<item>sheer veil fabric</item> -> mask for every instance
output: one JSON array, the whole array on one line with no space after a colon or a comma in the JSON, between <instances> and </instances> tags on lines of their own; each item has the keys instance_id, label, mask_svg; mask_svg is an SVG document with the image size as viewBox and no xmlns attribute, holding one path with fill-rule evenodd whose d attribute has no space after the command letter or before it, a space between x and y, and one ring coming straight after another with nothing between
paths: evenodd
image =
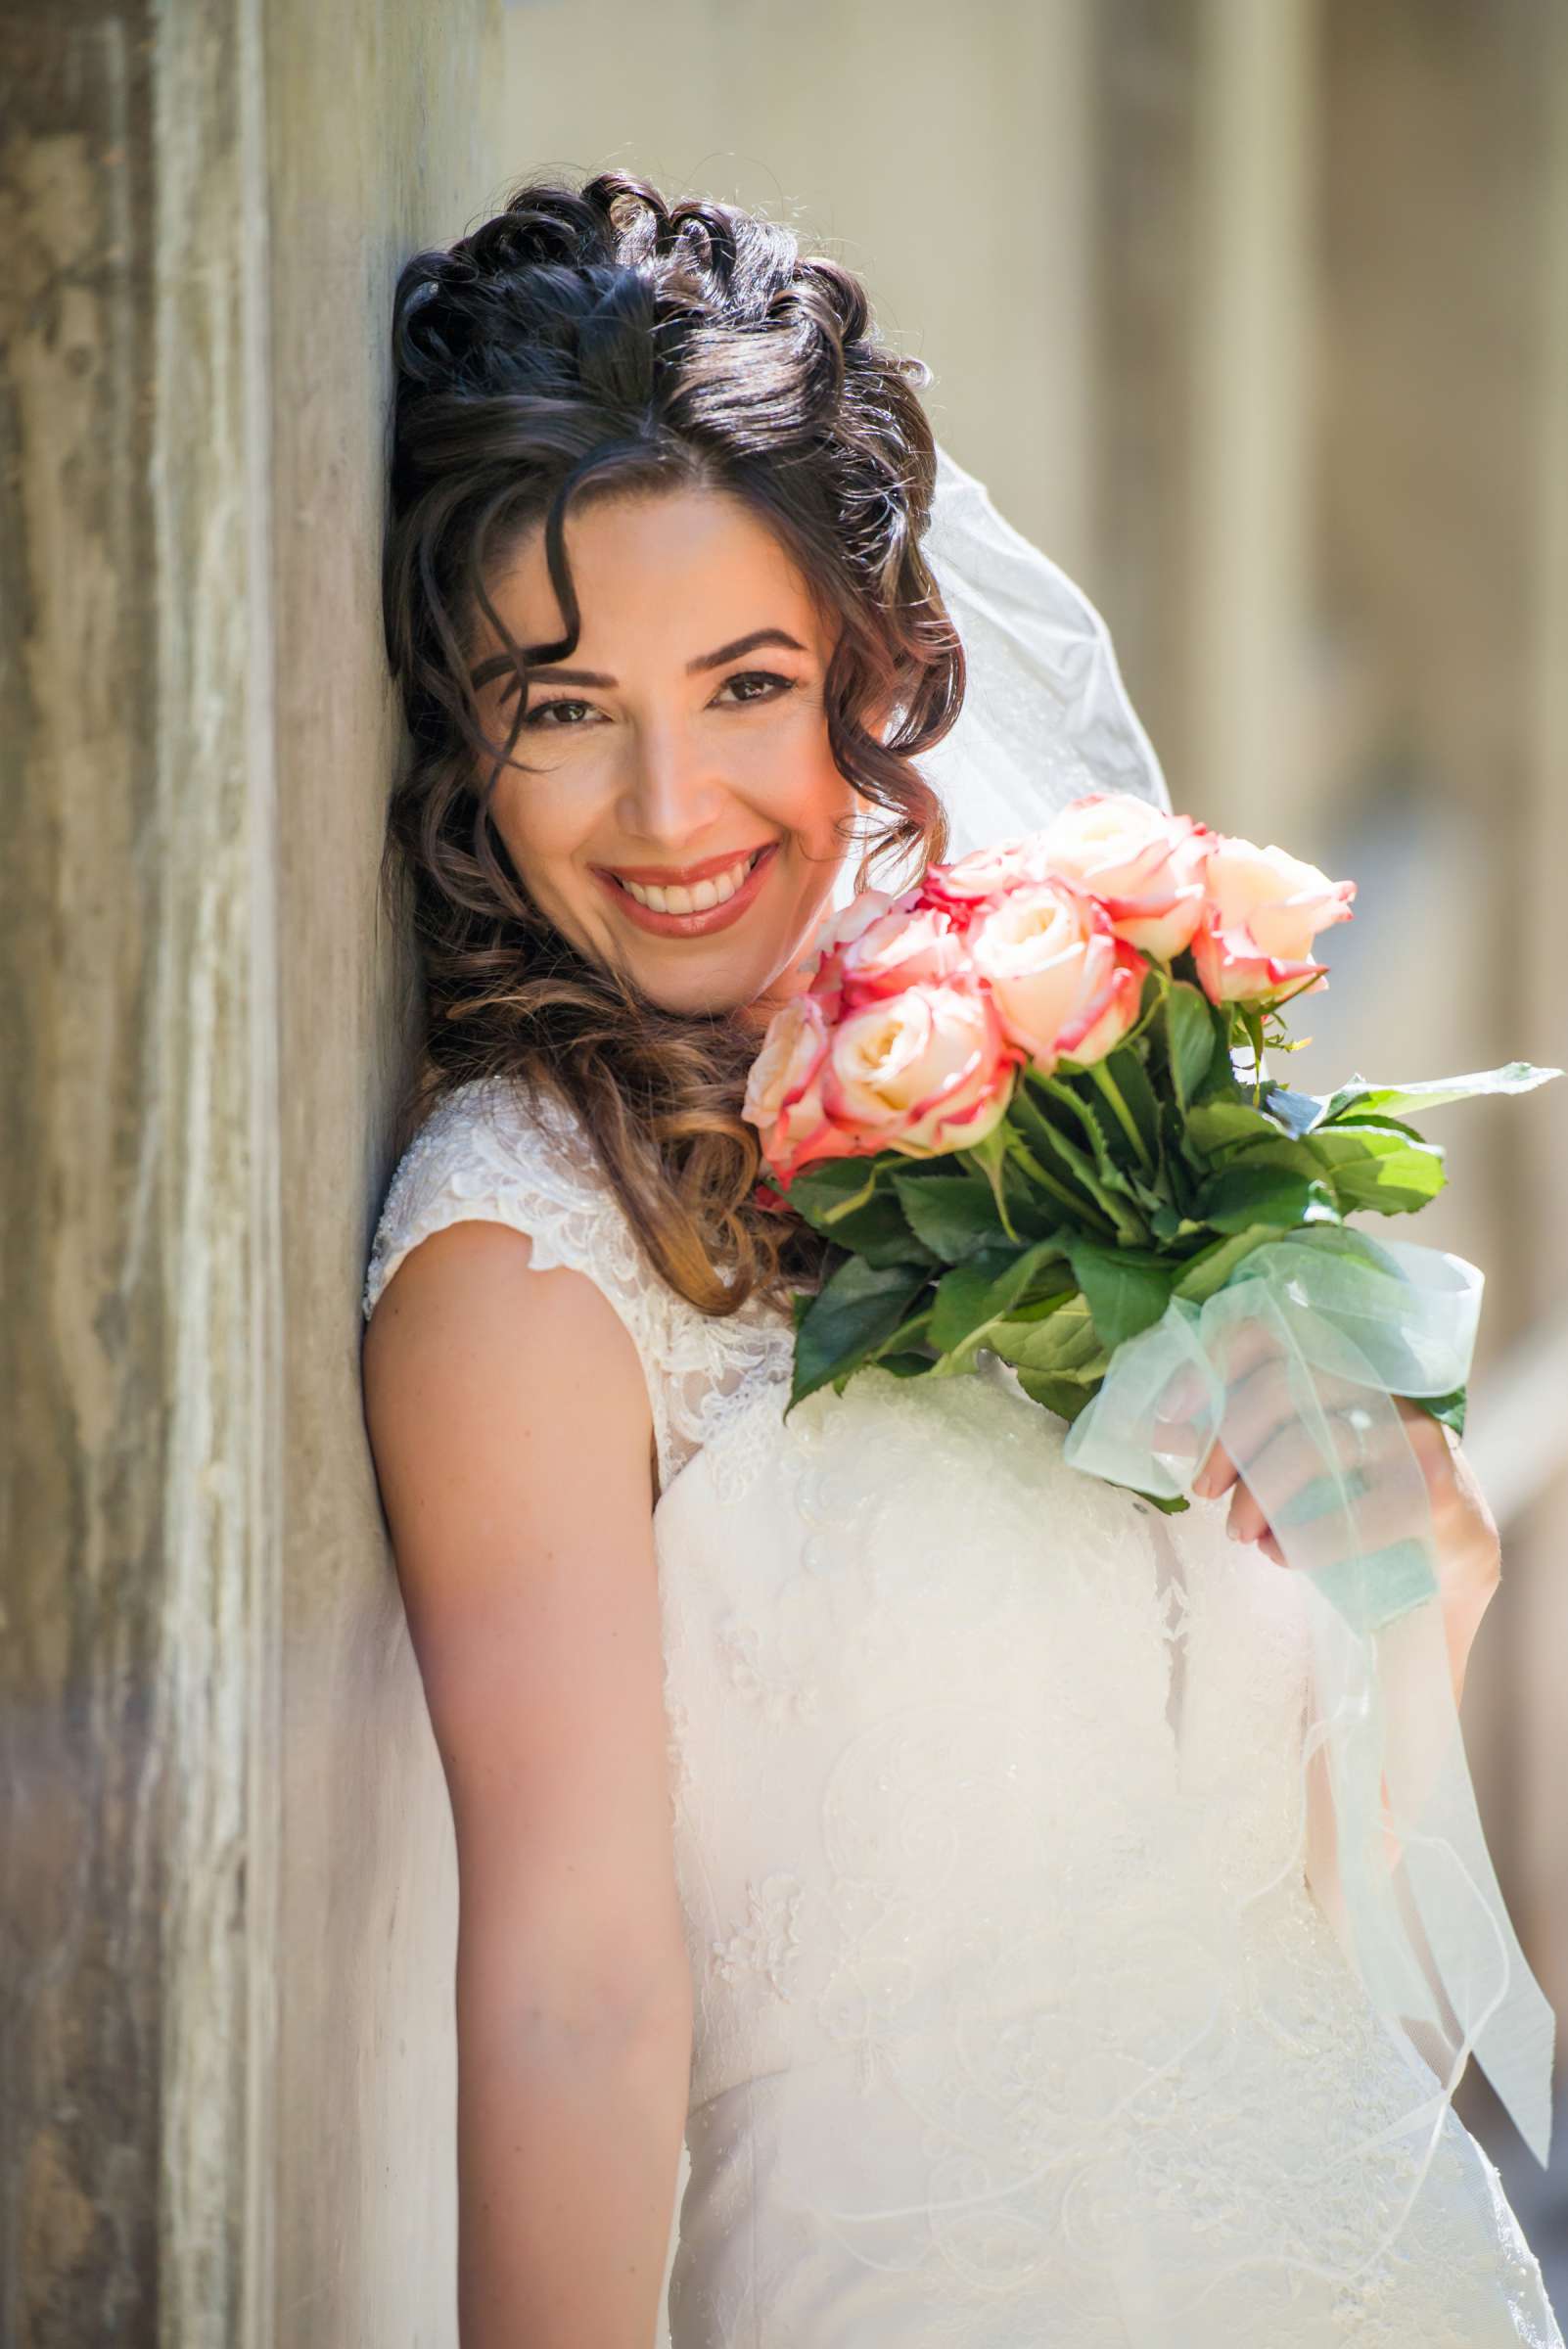
<instances>
[{"instance_id":1,"label":"sheer veil fabric","mask_svg":"<svg viewBox=\"0 0 1568 2349\"><path fill-rule=\"evenodd\" d=\"M1124 686L1108 625L1080 585L1000 515L986 487L939 444L936 497L922 546L966 651L967 688L963 707L948 736L921 758L921 772L942 797L950 823L949 857L1044 826L1058 809L1088 790L1129 792L1169 812L1172 805L1158 759ZM853 857L840 871L836 902L845 902L853 890Z\"/></svg>"}]
</instances>

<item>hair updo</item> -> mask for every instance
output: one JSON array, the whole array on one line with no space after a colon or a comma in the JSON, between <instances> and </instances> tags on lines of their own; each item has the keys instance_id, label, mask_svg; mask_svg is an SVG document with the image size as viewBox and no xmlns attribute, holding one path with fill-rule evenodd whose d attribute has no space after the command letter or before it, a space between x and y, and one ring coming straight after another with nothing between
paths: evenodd
<instances>
[{"instance_id":1,"label":"hair updo","mask_svg":"<svg viewBox=\"0 0 1568 2349\"><path fill-rule=\"evenodd\" d=\"M963 652L919 547L935 494L935 439L918 395L931 371L874 340L862 284L832 258L804 256L789 229L715 201L666 202L645 180L607 171L577 190L551 177L525 180L498 213L447 249L420 253L401 271L394 299L392 438L383 597L388 649L407 721L410 755L390 806L387 879L410 911L425 983L424 1048L404 1116L405 1128L460 1082L505 1073L564 1099L579 1116L634 1228L664 1279L707 1313L730 1313L760 1288L779 1298L821 1267L820 1242L754 1198L762 1164L757 1132L739 1114L747 1069L761 1039L729 1012L694 1014L659 1007L569 942L531 901L489 813L490 800L525 716L529 661L493 611L484 582L508 545L542 519L546 560L569 633L534 662L569 660L581 630L562 535L568 503L632 489L694 485L731 492L767 524L837 628L824 693L830 752L860 802L882 812L856 870L861 886L884 859L920 870L946 848L943 806L911 761L950 730L963 698ZM508 741L497 746L484 734L470 669L486 620L520 680ZM898 727L885 742L864 723L868 712L897 704Z\"/></svg>"}]
</instances>

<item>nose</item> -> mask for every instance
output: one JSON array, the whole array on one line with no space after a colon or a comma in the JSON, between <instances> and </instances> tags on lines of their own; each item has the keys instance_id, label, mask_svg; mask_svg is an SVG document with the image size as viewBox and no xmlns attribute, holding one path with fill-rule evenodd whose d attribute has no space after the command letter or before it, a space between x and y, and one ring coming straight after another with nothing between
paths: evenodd
<instances>
[{"instance_id":1,"label":"nose","mask_svg":"<svg viewBox=\"0 0 1568 2349\"><path fill-rule=\"evenodd\" d=\"M618 806L618 818L627 836L673 850L701 838L720 812L725 791L723 777L708 762L691 732L676 719L653 719L631 729L627 764Z\"/></svg>"}]
</instances>

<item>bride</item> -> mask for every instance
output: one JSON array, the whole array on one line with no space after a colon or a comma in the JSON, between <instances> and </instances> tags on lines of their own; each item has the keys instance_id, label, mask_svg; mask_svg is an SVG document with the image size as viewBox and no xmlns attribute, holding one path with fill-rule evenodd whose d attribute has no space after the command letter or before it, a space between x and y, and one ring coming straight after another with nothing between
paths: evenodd
<instances>
[{"instance_id":1,"label":"bride","mask_svg":"<svg viewBox=\"0 0 1568 2349\"><path fill-rule=\"evenodd\" d=\"M672 2349L1145 2349L1557 2345L1563 2340L1498 2174L1409 2038L1389 2026L1356 1978L1302 1788L1307 1638L1299 1584L1219 1445L1193 1508L1175 1518L1063 1461L1063 1427L986 1355L980 1376L907 1382L876 1369L785 1414L796 1297L821 1278L820 1242L766 1204L755 1128L740 1115L749 1065L821 921L870 881L1027 828L1095 785L1170 804L1096 614L937 447L917 393L928 372L875 341L861 285L764 220L609 173L580 188L534 179L473 235L410 261L399 284L386 620L413 745L389 832L425 975L424 1054L366 1282L365 1394L376 1465L457 1830L459 2320L465 2349L653 2343L683 2138L691 2158L667 2303ZM1441 1436L1425 1450L1455 1689L1499 1568L1497 1533L1460 1451Z\"/></svg>"}]
</instances>

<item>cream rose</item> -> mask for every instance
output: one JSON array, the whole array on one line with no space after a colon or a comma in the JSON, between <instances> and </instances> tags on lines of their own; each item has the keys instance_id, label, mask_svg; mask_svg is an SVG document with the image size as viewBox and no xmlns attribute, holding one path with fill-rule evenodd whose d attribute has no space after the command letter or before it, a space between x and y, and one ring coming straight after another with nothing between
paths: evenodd
<instances>
[{"instance_id":1,"label":"cream rose","mask_svg":"<svg viewBox=\"0 0 1568 2349\"><path fill-rule=\"evenodd\" d=\"M1130 793L1088 793L1069 805L1045 831L1043 847L1048 869L1076 883L1104 904L1116 937L1167 962L1188 945L1204 908L1204 869L1215 835L1185 814L1170 814Z\"/></svg>"},{"instance_id":2,"label":"cream rose","mask_svg":"<svg viewBox=\"0 0 1568 2349\"><path fill-rule=\"evenodd\" d=\"M858 1136L830 1123L823 1104L820 1081L831 1034L820 1004L808 993L792 997L772 1017L749 1076L741 1116L759 1128L764 1158L785 1183L801 1167L816 1160L855 1154L863 1145Z\"/></svg>"},{"instance_id":3,"label":"cream rose","mask_svg":"<svg viewBox=\"0 0 1568 2349\"><path fill-rule=\"evenodd\" d=\"M1084 1066L1098 1060L1118 1044L1138 1016L1145 965L1136 950L1114 935L1107 912L1095 899L1067 880L1055 878L1020 889L979 914L966 937L975 967L988 986L1006 1035L1044 1075L1052 1074L1059 1059L1069 1057Z\"/></svg>"},{"instance_id":4,"label":"cream rose","mask_svg":"<svg viewBox=\"0 0 1568 2349\"><path fill-rule=\"evenodd\" d=\"M1205 902L1190 947L1200 983L1212 1002L1258 1001L1319 990L1325 966L1313 958L1312 942L1320 929L1351 916L1355 881L1331 882L1323 872L1272 844L1263 848L1241 838L1217 835L1205 862Z\"/></svg>"},{"instance_id":5,"label":"cream rose","mask_svg":"<svg viewBox=\"0 0 1568 2349\"><path fill-rule=\"evenodd\" d=\"M864 928L841 952L840 966L847 1002L857 1006L866 999L894 993L916 982L940 983L956 975L968 962L962 941L946 911L924 905L901 911L896 907Z\"/></svg>"},{"instance_id":6,"label":"cream rose","mask_svg":"<svg viewBox=\"0 0 1568 2349\"><path fill-rule=\"evenodd\" d=\"M911 898L908 892L899 897L879 889L866 889L821 923L813 939L813 948L799 968L800 980L822 1004L830 1020L836 1016L841 989L844 952L862 933Z\"/></svg>"},{"instance_id":7,"label":"cream rose","mask_svg":"<svg viewBox=\"0 0 1568 2349\"><path fill-rule=\"evenodd\" d=\"M822 1076L823 1100L832 1123L864 1137L861 1147L895 1149L917 1157L974 1146L999 1123L1010 1101L1018 1053L1010 1048L986 991L969 984L915 984L851 1013L833 1033Z\"/></svg>"},{"instance_id":8,"label":"cream rose","mask_svg":"<svg viewBox=\"0 0 1568 2349\"><path fill-rule=\"evenodd\" d=\"M957 925L963 927L981 906L997 898L1015 886L1043 878L1047 870L1043 852L1044 834L1040 832L974 851L949 864L929 866L917 888L920 902L947 911Z\"/></svg>"}]
</instances>

